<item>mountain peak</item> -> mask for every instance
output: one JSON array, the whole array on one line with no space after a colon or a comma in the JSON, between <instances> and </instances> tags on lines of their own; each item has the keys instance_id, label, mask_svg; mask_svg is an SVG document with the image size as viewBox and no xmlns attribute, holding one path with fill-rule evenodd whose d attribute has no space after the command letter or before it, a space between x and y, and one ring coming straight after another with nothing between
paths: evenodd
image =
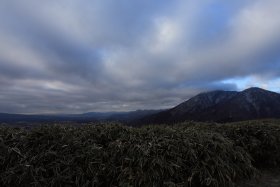
<instances>
[{"instance_id":1,"label":"mountain peak","mask_svg":"<svg viewBox=\"0 0 280 187\"><path fill-rule=\"evenodd\" d=\"M257 87L251 87L242 91L245 92L254 92L263 91L267 91L267 90Z\"/></svg>"},{"instance_id":2,"label":"mountain peak","mask_svg":"<svg viewBox=\"0 0 280 187\"><path fill-rule=\"evenodd\" d=\"M153 123L157 123L161 122L165 123L172 122L176 122L188 120L203 121L210 121L223 122L245 120L265 118L280 118L280 94L256 87L252 87L240 92L230 91L214 91L201 93L194 97L188 100L169 110L153 115L150 119Z\"/></svg>"}]
</instances>

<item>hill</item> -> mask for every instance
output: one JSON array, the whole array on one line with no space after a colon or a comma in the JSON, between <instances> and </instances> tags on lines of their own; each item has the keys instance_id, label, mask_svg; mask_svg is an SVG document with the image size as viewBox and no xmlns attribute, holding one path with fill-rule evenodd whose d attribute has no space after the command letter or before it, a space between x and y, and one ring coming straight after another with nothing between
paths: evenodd
<instances>
[{"instance_id":1,"label":"hill","mask_svg":"<svg viewBox=\"0 0 280 187\"><path fill-rule=\"evenodd\" d=\"M253 87L240 92L230 91L215 91L198 94L198 95L192 98L187 101L182 103L175 107L157 114L151 115L142 119L142 122L149 123L170 123L184 121L188 120L203 121L225 122L229 122L247 120L257 119L272 118L280 118L280 94L259 88Z\"/></svg>"}]
</instances>

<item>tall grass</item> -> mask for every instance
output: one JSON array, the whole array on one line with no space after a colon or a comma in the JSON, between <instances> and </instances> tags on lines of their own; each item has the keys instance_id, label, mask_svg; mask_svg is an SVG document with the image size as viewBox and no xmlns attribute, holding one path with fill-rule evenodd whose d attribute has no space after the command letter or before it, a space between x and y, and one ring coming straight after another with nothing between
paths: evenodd
<instances>
[{"instance_id":1,"label":"tall grass","mask_svg":"<svg viewBox=\"0 0 280 187\"><path fill-rule=\"evenodd\" d=\"M118 125L103 125L76 127L55 125L26 130L17 128L0 127L0 186L234 186L235 182L245 179L249 179L256 176L257 172L256 167L260 167L264 158L271 166L275 167L279 166L279 125L259 123L258 124L232 124L228 125L210 124L187 123L174 126L149 126L141 128L131 128Z\"/></svg>"}]
</instances>

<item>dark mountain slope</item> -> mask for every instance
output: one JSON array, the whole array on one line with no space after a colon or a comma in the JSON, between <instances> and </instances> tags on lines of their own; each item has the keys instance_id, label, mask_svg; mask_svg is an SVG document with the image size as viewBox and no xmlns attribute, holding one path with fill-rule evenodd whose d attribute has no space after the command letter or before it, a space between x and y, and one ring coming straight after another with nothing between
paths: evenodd
<instances>
[{"instance_id":1,"label":"dark mountain slope","mask_svg":"<svg viewBox=\"0 0 280 187\"><path fill-rule=\"evenodd\" d=\"M146 117L141 120L145 123L167 123L178 122L187 120L204 121L226 122L244 120L266 118L280 118L280 94L262 89L258 88L251 88L241 92L225 91L216 91L204 93L200 94L177 106L169 110L153 115Z\"/></svg>"},{"instance_id":2,"label":"dark mountain slope","mask_svg":"<svg viewBox=\"0 0 280 187\"><path fill-rule=\"evenodd\" d=\"M252 88L239 92L236 96L224 103L214 106L210 108L202 114L202 118L206 120L218 121L222 122L233 121L248 120L252 119L273 118L280 118L280 94L262 89L258 88Z\"/></svg>"}]
</instances>

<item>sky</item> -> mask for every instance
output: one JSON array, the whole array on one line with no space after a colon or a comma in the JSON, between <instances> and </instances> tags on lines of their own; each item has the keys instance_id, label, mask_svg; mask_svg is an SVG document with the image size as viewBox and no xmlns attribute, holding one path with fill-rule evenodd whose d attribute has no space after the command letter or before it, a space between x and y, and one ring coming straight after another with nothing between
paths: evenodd
<instances>
[{"instance_id":1,"label":"sky","mask_svg":"<svg viewBox=\"0 0 280 187\"><path fill-rule=\"evenodd\" d=\"M280 92L280 16L280 0L237 0L233 1L215 0L104 0L50 0L46 1L30 0L0 0L0 112L11 113L37 114L64 113L80 113L92 111L128 111L140 109L162 109L172 107L201 92L216 90L241 90L254 86Z\"/></svg>"}]
</instances>

